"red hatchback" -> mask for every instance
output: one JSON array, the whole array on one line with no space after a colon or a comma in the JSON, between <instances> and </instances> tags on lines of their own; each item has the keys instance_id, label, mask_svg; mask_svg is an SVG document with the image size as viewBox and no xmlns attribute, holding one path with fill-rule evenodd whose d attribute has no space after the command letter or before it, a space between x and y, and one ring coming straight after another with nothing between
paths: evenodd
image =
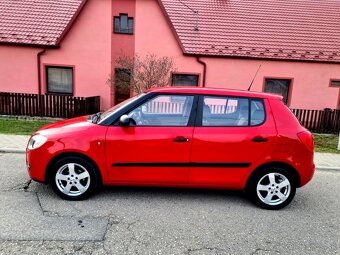
<instances>
[{"instance_id":1,"label":"red hatchback","mask_svg":"<svg viewBox=\"0 0 340 255\"><path fill-rule=\"evenodd\" d=\"M50 183L56 193L64 199L77 200L87 197L101 185L124 185L213 188L244 190L255 203L264 208L271 209L279 209L290 203L295 194L296 188L304 185L310 181L314 172L313 153L314 147L312 134L301 126L295 117L282 102L281 97L268 94L240 91L200 88L162 88L152 90L134 97L118 105L103 113L66 120L45 126L34 133L29 141L27 149L27 165L30 177L37 181Z\"/></svg>"}]
</instances>

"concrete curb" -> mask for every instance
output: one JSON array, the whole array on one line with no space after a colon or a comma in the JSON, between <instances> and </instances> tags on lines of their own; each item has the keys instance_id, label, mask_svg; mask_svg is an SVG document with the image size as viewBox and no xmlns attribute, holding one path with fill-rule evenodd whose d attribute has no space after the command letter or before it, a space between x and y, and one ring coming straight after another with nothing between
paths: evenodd
<instances>
[{"instance_id":1,"label":"concrete curb","mask_svg":"<svg viewBox=\"0 0 340 255\"><path fill-rule=\"evenodd\" d=\"M21 149L9 148L0 148L0 153L13 153L22 154L26 153L26 150Z\"/></svg>"},{"instance_id":2,"label":"concrete curb","mask_svg":"<svg viewBox=\"0 0 340 255\"><path fill-rule=\"evenodd\" d=\"M327 171L340 171L340 167L334 167L320 166L316 166L316 170Z\"/></svg>"}]
</instances>

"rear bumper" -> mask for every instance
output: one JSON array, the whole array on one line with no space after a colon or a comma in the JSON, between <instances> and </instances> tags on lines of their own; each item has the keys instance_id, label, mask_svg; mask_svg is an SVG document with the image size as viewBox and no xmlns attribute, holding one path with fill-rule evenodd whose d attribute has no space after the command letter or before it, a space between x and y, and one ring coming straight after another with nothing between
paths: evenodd
<instances>
[{"instance_id":1,"label":"rear bumper","mask_svg":"<svg viewBox=\"0 0 340 255\"><path fill-rule=\"evenodd\" d=\"M301 187L305 185L309 182L310 182L314 175L315 171L315 165L316 164L312 163L308 165L304 165L302 168L298 169L298 170L300 177L300 183L299 187Z\"/></svg>"}]
</instances>

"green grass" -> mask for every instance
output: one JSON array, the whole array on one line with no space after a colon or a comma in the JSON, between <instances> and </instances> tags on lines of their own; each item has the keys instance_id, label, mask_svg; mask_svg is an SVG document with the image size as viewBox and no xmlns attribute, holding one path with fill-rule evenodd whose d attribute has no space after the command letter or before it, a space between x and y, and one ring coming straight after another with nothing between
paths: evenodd
<instances>
[{"instance_id":1,"label":"green grass","mask_svg":"<svg viewBox=\"0 0 340 255\"><path fill-rule=\"evenodd\" d=\"M338 140L339 136L338 135L322 134L313 134L314 137L315 149L316 152L323 152L336 153L340 153L340 151L337 150L338 144Z\"/></svg>"},{"instance_id":2,"label":"green grass","mask_svg":"<svg viewBox=\"0 0 340 255\"><path fill-rule=\"evenodd\" d=\"M4 120L0 119L0 133L3 134L25 135L30 135L36 130L42 126L49 123L52 123L53 121L33 120Z\"/></svg>"}]
</instances>

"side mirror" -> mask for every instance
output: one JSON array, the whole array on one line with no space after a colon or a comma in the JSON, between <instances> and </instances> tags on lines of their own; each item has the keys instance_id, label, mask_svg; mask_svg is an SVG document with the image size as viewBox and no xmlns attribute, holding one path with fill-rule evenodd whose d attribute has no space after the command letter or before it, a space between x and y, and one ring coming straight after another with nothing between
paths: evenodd
<instances>
[{"instance_id":1,"label":"side mirror","mask_svg":"<svg viewBox=\"0 0 340 255\"><path fill-rule=\"evenodd\" d=\"M130 125L131 119L128 115L122 115L119 120L121 122L119 122L121 126L128 127Z\"/></svg>"}]
</instances>

